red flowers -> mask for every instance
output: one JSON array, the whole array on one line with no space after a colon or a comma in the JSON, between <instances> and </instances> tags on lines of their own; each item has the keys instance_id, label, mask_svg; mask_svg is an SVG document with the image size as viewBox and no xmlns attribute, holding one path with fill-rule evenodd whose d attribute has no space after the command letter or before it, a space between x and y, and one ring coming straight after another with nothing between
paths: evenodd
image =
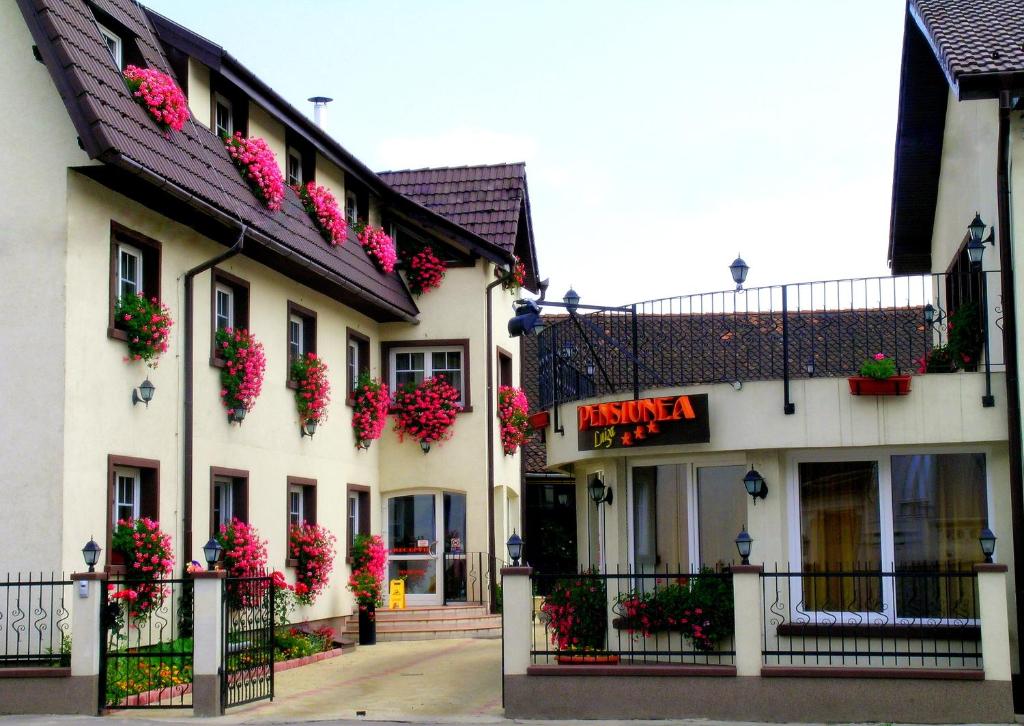
<instances>
[{"instance_id":1,"label":"red flowers","mask_svg":"<svg viewBox=\"0 0 1024 726\"><path fill-rule=\"evenodd\" d=\"M303 206L327 241L334 245L339 246L344 243L347 235L347 224L334 196L327 188L317 185L312 181L304 186L297 186L293 187L302 202Z\"/></svg>"},{"instance_id":2,"label":"red flowers","mask_svg":"<svg viewBox=\"0 0 1024 726\"><path fill-rule=\"evenodd\" d=\"M515 387L502 385L499 389L498 398L498 416L500 424L500 434L503 448L505 455L512 455L527 441L529 428L528 415L528 402L524 391Z\"/></svg>"},{"instance_id":3,"label":"red flowers","mask_svg":"<svg viewBox=\"0 0 1024 726\"><path fill-rule=\"evenodd\" d=\"M390 406L390 395L388 386L379 379L373 379L367 374L362 374L359 379L354 394L352 424L357 441L357 446L361 448L368 448L369 442L380 438L386 423L387 414Z\"/></svg>"},{"instance_id":4,"label":"red flowers","mask_svg":"<svg viewBox=\"0 0 1024 726\"><path fill-rule=\"evenodd\" d=\"M300 423L311 422L318 424L326 420L327 408L330 401L330 385L327 377L328 369L325 363L315 353L309 352L306 356L295 359L292 364L290 372L291 380L297 383L298 387L295 394L296 405L300 416Z\"/></svg>"},{"instance_id":5,"label":"red flowers","mask_svg":"<svg viewBox=\"0 0 1024 726\"><path fill-rule=\"evenodd\" d=\"M357 237L366 252L383 272L389 273L393 271L397 257L394 242L390 236L380 227L374 227L360 222L357 226Z\"/></svg>"},{"instance_id":6,"label":"red flowers","mask_svg":"<svg viewBox=\"0 0 1024 726\"><path fill-rule=\"evenodd\" d=\"M221 370L221 399L230 416L238 409L251 411L260 393L264 375L266 362L262 344L245 329L235 330L227 328L218 330L216 334L216 345L219 356L224 360L224 366Z\"/></svg>"},{"instance_id":7,"label":"red flowers","mask_svg":"<svg viewBox=\"0 0 1024 726\"><path fill-rule=\"evenodd\" d=\"M267 559L266 542L260 539L257 530L251 525L234 518L227 524L221 526L216 538L223 548L223 567L231 578L246 578L262 576L266 569ZM254 607L262 602L263 587L255 581L254 582L230 583L228 594L235 603L243 607Z\"/></svg>"},{"instance_id":8,"label":"red flowers","mask_svg":"<svg viewBox=\"0 0 1024 726\"><path fill-rule=\"evenodd\" d=\"M225 146L230 156L256 194L261 197L266 207L272 211L280 210L284 197L284 182L274 154L264 139L257 137L244 138L239 131L234 136L224 139Z\"/></svg>"},{"instance_id":9,"label":"red flowers","mask_svg":"<svg viewBox=\"0 0 1024 726\"><path fill-rule=\"evenodd\" d=\"M380 536L357 535L352 546L352 568L348 583L358 605L363 608L371 605L375 606L383 604L381 596L387 563L387 551Z\"/></svg>"},{"instance_id":10,"label":"red flowers","mask_svg":"<svg viewBox=\"0 0 1024 726\"><path fill-rule=\"evenodd\" d=\"M133 580L131 586L111 594L111 598L124 601L123 607L127 607L130 618L137 621L143 620L162 603L163 599L169 592L169 588L159 583L158 579L171 573L174 561L170 537L159 529L159 523L148 518L141 518L136 520L118 520L112 535L112 549L123 554L128 570L128 578Z\"/></svg>"},{"instance_id":11,"label":"red flowers","mask_svg":"<svg viewBox=\"0 0 1024 726\"><path fill-rule=\"evenodd\" d=\"M418 386L412 383L407 384L395 394L394 404L397 410L395 414L395 428L401 441L407 435L423 443L439 442L449 438L457 415L462 409L458 402L460 395L458 391L444 380L443 375L423 380Z\"/></svg>"},{"instance_id":12,"label":"red flowers","mask_svg":"<svg viewBox=\"0 0 1024 726\"><path fill-rule=\"evenodd\" d=\"M514 294L525 284L526 272L525 266L518 256L514 256L514 264L512 268L506 275L502 282L503 289L511 291Z\"/></svg>"},{"instance_id":13,"label":"red flowers","mask_svg":"<svg viewBox=\"0 0 1024 726\"><path fill-rule=\"evenodd\" d=\"M167 307L156 298L147 299L141 294L127 294L122 296L117 302L115 309L115 320L119 328L125 331L130 355L124 360L129 361L143 360L150 368L156 368L159 355L167 350L170 329L173 324Z\"/></svg>"},{"instance_id":14,"label":"red flowers","mask_svg":"<svg viewBox=\"0 0 1024 726\"><path fill-rule=\"evenodd\" d=\"M123 76L132 95L162 127L179 132L190 117L187 101L183 93L170 76L154 68L140 68L130 64L124 71Z\"/></svg>"},{"instance_id":15,"label":"red flowers","mask_svg":"<svg viewBox=\"0 0 1024 726\"><path fill-rule=\"evenodd\" d=\"M446 265L434 253L429 246L408 257L406 269L409 288L416 295L421 295L440 286L446 271Z\"/></svg>"},{"instance_id":16,"label":"red flowers","mask_svg":"<svg viewBox=\"0 0 1024 726\"><path fill-rule=\"evenodd\" d=\"M296 560L296 582L293 588L297 602L311 606L326 587L333 567L335 537L329 530L319 525L305 522L300 525L291 527L289 533L288 552L289 558Z\"/></svg>"}]
</instances>

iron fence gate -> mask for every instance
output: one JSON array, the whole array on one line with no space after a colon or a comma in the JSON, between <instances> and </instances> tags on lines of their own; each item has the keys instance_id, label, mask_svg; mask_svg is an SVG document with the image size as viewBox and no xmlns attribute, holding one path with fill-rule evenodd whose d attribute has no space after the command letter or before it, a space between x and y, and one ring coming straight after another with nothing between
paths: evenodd
<instances>
[{"instance_id":1,"label":"iron fence gate","mask_svg":"<svg viewBox=\"0 0 1024 726\"><path fill-rule=\"evenodd\" d=\"M168 708L192 708L193 644L193 583L191 579L132 579L119 577L110 580L106 588L101 589L100 702L105 709Z\"/></svg>"},{"instance_id":2,"label":"iron fence gate","mask_svg":"<svg viewBox=\"0 0 1024 726\"><path fill-rule=\"evenodd\" d=\"M274 699L274 588L271 576L240 578L227 577L223 582L223 643L221 695L222 710L260 700Z\"/></svg>"}]
</instances>

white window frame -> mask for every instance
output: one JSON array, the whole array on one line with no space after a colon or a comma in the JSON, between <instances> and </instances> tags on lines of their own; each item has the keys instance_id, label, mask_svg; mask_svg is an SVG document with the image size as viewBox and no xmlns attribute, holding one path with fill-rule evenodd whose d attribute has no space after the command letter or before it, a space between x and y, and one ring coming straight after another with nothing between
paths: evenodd
<instances>
[{"instance_id":1,"label":"white window frame","mask_svg":"<svg viewBox=\"0 0 1024 726\"><path fill-rule=\"evenodd\" d=\"M119 242L117 253L117 296L119 300L125 294L124 283L129 281L136 286L136 293L144 293L145 291L143 287L144 273L143 267L144 263L144 257L142 251L138 248L128 244ZM126 277L122 256L127 255L135 258L136 264L136 279L132 280Z\"/></svg>"},{"instance_id":2,"label":"white window frame","mask_svg":"<svg viewBox=\"0 0 1024 726\"><path fill-rule=\"evenodd\" d=\"M213 106L213 125L215 133L221 135L232 136L234 132L233 105L231 101L221 93L215 92ZM227 126L222 126L218 120L218 106L223 106L227 112Z\"/></svg>"},{"instance_id":3,"label":"white window frame","mask_svg":"<svg viewBox=\"0 0 1024 726\"><path fill-rule=\"evenodd\" d=\"M303 513L304 511L304 487L301 485L291 484L288 488L288 517L289 527L302 525L304 519ZM292 506L297 500L297 510ZM295 519L292 518L295 514Z\"/></svg>"},{"instance_id":4,"label":"white window frame","mask_svg":"<svg viewBox=\"0 0 1024 726\"><path fill-rule=\"evenodd\" d=\"M141 470L134 467L114 467L114 497L112 516L112 521L116 527L118 520L124 518L118 515L122 506L130 506L132 510L131 519L139 519L141 510ZM133 479L132 490L132 502L123 501L121 494L121 479Z\"/></svg>"},{"instance_id":5,"label":"white window frame","mask_svg":"<svg viewBox=\"0 0 1024 726\"><path fill-rule=\"evenodd\" d=\"M348 343L348 372L351 379L351 390L354 391L358 388L359 370L359 341L349 338Z\"/></svg>"},{"instance_id":6,"label":"white window frame","mask_svg":"<svg viewBox=\"0 0 1024 726\"><path fill-rule=\"evenodd\" d=\"M353 544L355 538L359 532L360 524L360 498L358 492L349 492L347 496L348 506L347 520L349 528L349 542Z\"/></svg>"},{"instance_id":7,"label":"white window frame","mask_svg":"<svg viewBox=\"0 0 1024 726\"><path fill-rule=\"evenodd\" d=\"M460 354L460 365L459 369L461 381L459 405L464 405L465 399L465 390L468 383L466 375L466 349L461 346L440 346L436 347L406 347L394 348L389 351L389 385L392 391L397 390L397 358L398 354L422 353L424 357L423 368L424 379L433 377L432 359L434 353L446 353L455 352Z\"/></svg>"},{"instance_id":8,"label":"white window frame","mask_svg":"<svg viewBox=\"0 0 1024 726\"><path fill-rule=\"evenodd\" d=\"M355 192L351 190L346 190L345 195L345 216L347 224L355 224L358 220L358 198Z\"/></svg>"},{"instance_id":9,"label":"white window frame","mask_svg":"<svg viewBox=\"0 0 1024 726\"><path fill-rule=\"evenodd\" d=\"M304 330L305 322L304 318L300 315L293 313L289 315L289 328L288 351L289 357L293 360L305 354L304 337ZM297 331L298 335L297 340L293 338L293 333ZM293 351L297 348L297 354Z\"/></svg>"},{"instance_id":10,"label":"white window frame","mask_svg":"<svg viewBox=\"0 0 1024 726\"><path fill-rule=\"evenodd\" d=\"M96 24L105 42L114 62L119 70L123 69L123 40L119 35L98 22ZM112 50L110 47L110 42L115 46Z\"/></svg>"},{"instance_id":11,"label":"white window frame","mask_svg":"<svg viewBox=\"0 0 1024 726\"><path fill-rule=\"evenodd\" d=\"M235 292L233 288L223 283L218 283L215 285L214 298L214 322L215 330L221 329L220 322L221 318L224 317L227 324L223 327L234 330L235 324ZM220 307L220 302L223 296L227 302L227 311L225 316L221 316Z\"/></svg>"},{"instance_id":12,"label":"white window frame","mask_svg":"<svg viewBox=\"0 0 1024 726\"><path fill-rule=\"evenodd\" d=\"M880 554L883 572L892 571L895 559L892 502L891 456L896 455L963 454L983 454L985 461L986 519L991 524L994 520L992 476L992 447L963 445L954 447L924 446L871 449L856 448L822 451L790 452L786 458L789 518L789 548L793 571L802 571L801 526L799 463L813 463L873 461L877 464L879 490L878 494L880 543ZM885 609L883 613L842 611L803 611L812 623L833 623L846 617L859 618L859 622L874 624L894 623L900 625L908 625L919 622L921 618L902 618L895 612L896 598L893 578L884 578L882 582L882 598ZM803 602L802 577L790 578L790 598L793 603ZM931 624L963 624L964 620L928 619ZM966 624L976 624L978 620L968 619Z\"/></svg>"},{"instance_id":13,"label":"white window frame","mask_svg":"<svg viewBox=\"0 0 1024 726\"><path fill-rule=\"evenodd\" d=\"M286 155L286 178L288 186L303 185L303 174L302 155L296 148L288 147ZM292 174L292 166L294 162L296 174Z\"/></svg>"},{"instance_id":14,"label":"white window frame","mask_svg":"<svg viewBox=\"0 0 1024 726\"><path fill-rule=\"evenodd\" d=\"M230 522L234 516L233 507L233 503L234 483L233 479L226 477L215 477L214 482L214 495L216 498L216 503L213 511L214 515L218 521L214 521L214 531L219 532L221 526Z\"/></svg>"}]
</instances>

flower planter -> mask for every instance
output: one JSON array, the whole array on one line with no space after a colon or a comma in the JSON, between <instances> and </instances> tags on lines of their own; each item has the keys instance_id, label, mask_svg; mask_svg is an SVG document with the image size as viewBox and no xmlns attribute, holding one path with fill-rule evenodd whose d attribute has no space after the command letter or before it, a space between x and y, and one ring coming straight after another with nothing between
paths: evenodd
<instances>
[{"instance_id":1,"label":"flower planter","mask_svg":"<svg viewBox=\"0 0 1024 726\"><path fill-rule=\"evenodd\" d=\"M358 612L359 640L359 645L374 645L376 642L376 631L375 608L374 604L365 606L360 606Z\"/></svg>"},{"instance_id":2,"label":"flower planter","mask_svg":"<svg viewBox=\"0 0 1024 726\"><path fill-rule=\"evenodd\" d=\"M549 425L550 415L548 411L540 411L529 416L528 419L530 426L535 430L540 430L545 428Z\"/></svg>"},{"instance_id":3,"label":"flower planter","mask_svg":"<svg viewBox=\"0 0 1024 726\"><path fill-rule=\"evenodd\" d=\"M907 395L911 389L910 383L911 377L907 375L898 375L885 379L879 379L857 376L848 378L851 395L895 396L900 395Z\"/></svg>"},{"instance_id":4,"label":"flower planter","mask_svg":"<svg viewBox=\"0 0 1024 726\"><path fill-rule=\"evenodd\" d=\"M572 654L570 655L557 655L557 663L560 665L618 665L620 661L620 656L616 655L600 655Z\"/></svg>"}]
</instances>

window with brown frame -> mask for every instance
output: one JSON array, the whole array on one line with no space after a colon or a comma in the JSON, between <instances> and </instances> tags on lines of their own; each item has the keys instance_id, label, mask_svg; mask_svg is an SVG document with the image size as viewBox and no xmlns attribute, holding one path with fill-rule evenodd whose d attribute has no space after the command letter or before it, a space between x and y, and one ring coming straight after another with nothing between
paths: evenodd
<instances>
[{"instance_id":1,"label":"window with brown frame","mask_svg":"<svg viewBox=\"0 0 1024 726\"><path fill-rule=\"evenodd\" d=\"M291 301L287 302L287 360L288 368L286 372L287 385L293 389L297 386L291 379L291 367L292 361L311 352L316 352L316 325L317 317L316 312Z\"/></svg>"},{"instance_id":2,"label":"window with brown frame","mask_svg":"<svg viewBox=\"0 0 1024 726\"><path fill-rule=\"evenodd\" d=\"M122 340L126 339L123 321L115 320L115 311L118 300L124 295L141 294L148 298L160 298L161 250L161 242L131 230L111 220L108 336Z\"/></svg>"},{"instance_id":3,"label":"window with brown frame","mask_svg":"<svg viewBox=\"0 0 1024 726\"><path fill-rule=\"evenodd\" d=\"M348 483L346 502L347 530L346 559L351 563L352 553L352 546L357 535L370 535L370 487Z\"/></svg>"},{"instance_id":4,"label":"window with brown frame","mask_svg":"<svg viewBox=\"0 0 1024 726\"><path fill-rule=\"evenodd\" d=\"M290 534L292 527L307 523L316 523L316 480L305 478L288 476L287 480L286 503L286 535ZM289 557L287 561L287 566L295 566L297 561ZM291 538L286 536L286 542Z\"/></svg>"},{"instance_id":5,"label":"window with brown frame","mask_svg":"<svg viewBox=\"0 0 1024 726\"><path fill-rule=\"evenodd\" d=\"M211 537L219 531L221 526L229 523L233 518L243 522L248 522L248 471L219 467L210 467L210 525Z\"/></svg>"},{"instance_id":6,"label":"window with brown frame","mask_svg":"<svg viewBox=\"0 0 1024 726\"><path fill-rule=\"evenodd\" d=\"M223 362L216 341L217 331L223 329L249 329L249 282L222 270L214 268L211 281L211 365L222 366Z\"/></svg>"},{"instance_id":7,"label":"window with brown frame","mask_svg":"<svg viewBox=\"0 0 1024 726\"><path fill-rule=\"evenodd\" d=\"M513 359L511 353L499 347L497 351L499 382L499 386L513 386Z\"/></svg>"},{"instance_id":8,"label":"window with brown frame","mask_svg":"<svg viewBox=\"0 0 1024 726\"><path fill-rule=\"evenodd\" d=\"M365 335L351 328L346 328L347 340L347 368L346 377L347 403L352 404L354 399L354 392L360 376L370 373L370 339Z\"/></svg>"},{"instance_id":9,"label":"window with brown frame","mask_svg":"<svg viewBox=\"0 0 1024 726\"><path fill-rule=\"evenodd\" d=\"M469 339L443 339L437 340L390 341L381 343L381 361L384 380L393 392L408 383L419 383L426 378L441 375L461 393L460 403L464 412L472 412Z\"/></svg>"},{"instance_id":10,"label":"window with brown frame","mask_svg":"<svg viewBox=\"0 0 1024 726\"><path fill-rule=\"evenodd\" d=\"M122 554L114 552L111 546L113 529L119 520L138 519L144 517L159 520L159 461L134 457L115 455L108 455L107 477L108 481L106 542L107 562L108 567L121 568L125 565Z\"/></svg>"}]
</instances>

